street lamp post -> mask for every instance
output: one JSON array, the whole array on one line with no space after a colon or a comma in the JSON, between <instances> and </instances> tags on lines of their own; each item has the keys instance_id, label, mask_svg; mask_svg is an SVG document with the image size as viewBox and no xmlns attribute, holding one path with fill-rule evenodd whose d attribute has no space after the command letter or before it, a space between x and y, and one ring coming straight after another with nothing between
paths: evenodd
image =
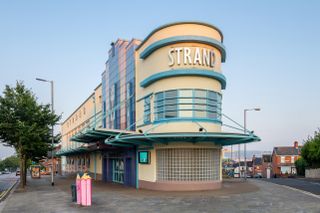
<instances>
[{"instance_id":1,"label":"street lamp post","mask_svg":"<svg viewBox=\"0 0 320 213\"><path fill-rule=\"evenodd\" d=\"M54 139L54 124L52 124L52 133L51 150L52 148L51 153L51 161L52 159L51 168L51 185L54 186L54 173L53 175L54 169L54 165L53 167L54 161L53 153ZM47 80L39 78L36 78L36 80L44 82L47 82L51 84L51 110L53 114L54 108L54 82L52 81Z\"/></svg>"},{"instance_id":2,"label":"street lamp post","mask_svg":"<svg viewBox=\"0 0 320 213\"><path fill-rule=\"evenodd\" d=\"M247 131L246 126L246 113L249 111L259 111L262 109L258 108L253 108L251 109L244 109L244 133L245 135ZM244 167L245 165L244 179L247 180L247 168L246 153L246 143L244 143Z\"/></svg>"}]
</instances>

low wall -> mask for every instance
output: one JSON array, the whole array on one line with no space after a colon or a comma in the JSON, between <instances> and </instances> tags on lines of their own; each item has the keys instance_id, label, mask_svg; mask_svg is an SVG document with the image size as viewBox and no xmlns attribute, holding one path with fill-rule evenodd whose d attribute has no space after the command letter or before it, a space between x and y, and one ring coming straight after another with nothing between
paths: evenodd
<instances>
[{"instance_id":1,"label":"low wall","mask_svg":"<svg viewBox=\"0 0 320 213\"><path fill-rule=\"evenodd\" d=\"M306 169L305 172L305 177L308 178L320 178L320 168L316 168L318 169Z\"/></svg>"}]
</instances>

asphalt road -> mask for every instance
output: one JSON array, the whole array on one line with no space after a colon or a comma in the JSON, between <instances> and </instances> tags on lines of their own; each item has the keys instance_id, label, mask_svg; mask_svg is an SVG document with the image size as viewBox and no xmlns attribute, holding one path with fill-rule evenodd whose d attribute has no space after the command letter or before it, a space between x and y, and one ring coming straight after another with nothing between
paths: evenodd
<instances>
[{"instance_id":1,"label":"asphalt road","mask_svg":"<svg viewBox=\"0 0 320 213\"><path fill-rule=\"evenodd\" d=\"M305 191L318 195L320 195L320 181L311 180L307 179L303 179L285 178L273 178L271 179L262 179L262 180L273 183L287 186Z\"/></svg>"},{"instance_id":2,"label":"asphalt road","mask_svg":"<svg viewBox=\"0 0 320 213\"><path fill-rule=\"evenodd\" d=\"M117 184L98 182L93 182L92 193L92 207L83 207L71 202L71 195L70 184L74 182L74 177L68 179L61 177L56 177L54 188L50 183L50 177L42 177L39 179L28 179L28 184L25 191L14 191L4 202L2 213L41 212L41 213L66 212L70 213L89 212L97 213L101 212L116 213L120 212L133 213L158 213L162 212L167 213L179 212L188 213L227 213L239 212L244 213L291 213L295 212L304 213L320 213L319 198L274 184L269 182L253 179L249 179L247 182L235 180L231 180L223 183L223 188L219 190L195 192L163 192L148 190L138 189ZM1 202L0 204L0 213L1 211Z\"/></svg>"},{"instance_id":3,"label":"asphalt road","mask_svg":"<svg viewBox=\"0 0 320 213\"><path fill-rule=\"evenodd\" d=\"M9 174L1 174L0 177L0 193L7 190L8 189L14 184L19 177L20 176L16 176L15 173L11 173Z\"/></svg>"}]
</instances>

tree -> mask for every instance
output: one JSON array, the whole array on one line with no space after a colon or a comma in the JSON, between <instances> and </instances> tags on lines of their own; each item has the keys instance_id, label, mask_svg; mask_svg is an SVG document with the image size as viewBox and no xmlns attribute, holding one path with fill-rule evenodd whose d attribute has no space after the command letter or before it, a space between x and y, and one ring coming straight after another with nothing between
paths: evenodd
<instances>
[{"instance_id":1,"label":"tree","mask_svg":"<svg viewBox=\"0 0 320 213\"><path fill-rule=\"evenodd\" d=\"M305 161L303 157L300 157L299 159L295 161L295 165L297 170L297 174L301 176L305 176L305 170L308 165L306 161Z\"/></svg>"},{"instance_id":2,"label":"tree","mask_svg":"<svg viewBox=\"0 0 320 213\"><path fill-rule=\"evenodd\" d=\"M315 131L314 137L309 137L304 144L301 150L301 155L305 161L306 161L309 166L315 168L320 167L320 133L319 131Z\"/></svg>"},{"instance_id":3,"label":"tree","mask_svg":"<svg viewBox=\"0 0 320 213\"><path fill-rule=\"evenodd\" d=\"M61 117L51 112L49 105L38 104L35 96L30 90L26 88L22 82L17 82L15 87L6 86L2 96L0 96L0 141L15 148L20 160L20 179L21 187L24 188L26 184L26 174L27 160L45 155L50 148L51 136L51 126L58 122Z\"/></svg>"},{"instance_id":4,"label":"tree","mask_svg":"<svg viewBox=\"0 0 320 213\"><path fill-rule=\"evenodd\" d=\"M0 161L0 170L4 170L7 169L11 171L12 171L16 170L19 166L20 165L19 158L16 156L11 156L4 159L5 160Z\"/></svg>"}]
</instances>

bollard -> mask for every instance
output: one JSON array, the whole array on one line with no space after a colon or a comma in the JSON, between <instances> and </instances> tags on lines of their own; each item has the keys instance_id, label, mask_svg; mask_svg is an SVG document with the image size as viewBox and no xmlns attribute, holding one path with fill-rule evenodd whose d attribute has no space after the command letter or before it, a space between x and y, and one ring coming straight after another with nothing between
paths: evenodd
<instances>
[{"instance_id":1,"label":"bollard","mask_svg":"<svg viewBox=\"0 0 320 213\"><path fill-rule=\"evenodd\" d=\"M86 176L87 176L85 172L81 178L80 182L81 188L81 205L86 206L87 204L87 194L86 196L87 189L86 180Z\"/></svg>"},{"instance_id":2,"label":"bollard","mask_svg":"<svg viewBox=\"0 0 320 213\"><path fill-rule=\"evenodd\" d=\"M76 188L77 194L76 192L77 196L77 204L79 204L80 206L81 202L81 179L79 174L77 174L76 181Z\"/></svg>"}]
</instances>

